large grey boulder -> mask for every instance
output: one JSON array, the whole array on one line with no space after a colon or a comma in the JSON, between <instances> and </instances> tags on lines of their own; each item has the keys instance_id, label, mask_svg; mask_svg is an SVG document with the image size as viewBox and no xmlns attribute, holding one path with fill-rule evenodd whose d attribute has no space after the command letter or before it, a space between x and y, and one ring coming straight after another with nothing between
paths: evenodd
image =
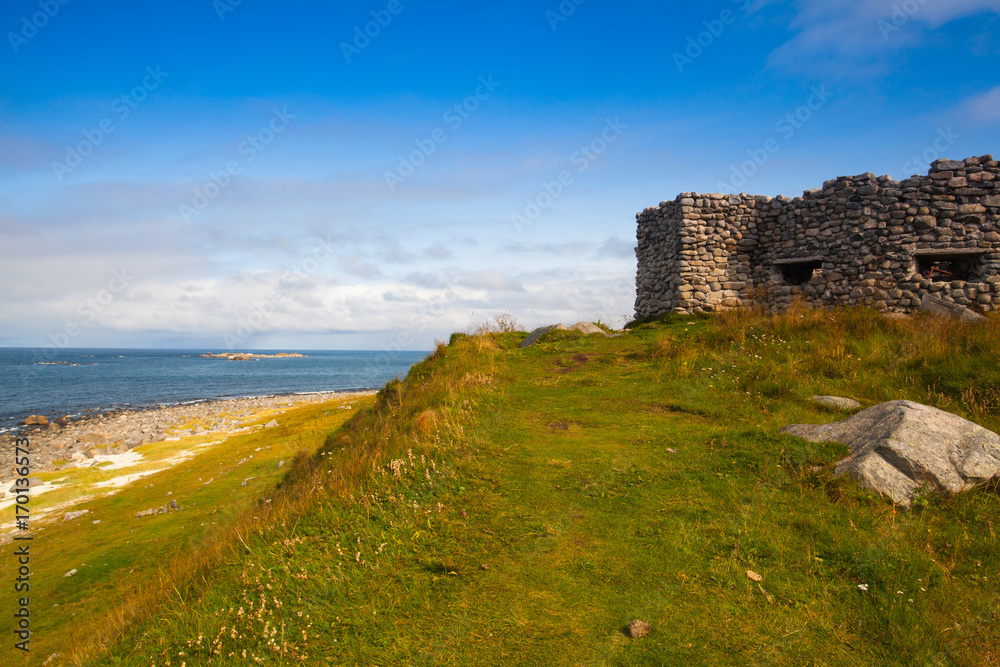
<instances>
[{"instance_id":1,"label":"large grey boulder","mask_svg":"<svg viewBox=\"0 0 1000 667\"><path fill-rule=\"evenodd\" d=\"M520 348L525 348L534 345L544 335L554 330L575 331L588 335L593 334L599 334L608 335L602 328L590 322L580 322L568 327L562 324L558 324L540 327L531 332L527 338L521 343Z\"/></svg>"},{"instance_id":2,"label":"large grey boulder","mask_svg":"<svg viewBox=\"0 0 1000 667\"><path fill-rule=\"evenodd\" d=\"M782 431L815 442L831 441L848 445L851 455L836 465L836 474L855 478L863 485L890 497L899 505L909 507L915 495L922 486L950 493L961 492L1000 476L1000 435L962 418L935 408L908 401L893 401L868 408L844 421L821 425L794 425L785 427Z\"/></svg>"}]
</instances>

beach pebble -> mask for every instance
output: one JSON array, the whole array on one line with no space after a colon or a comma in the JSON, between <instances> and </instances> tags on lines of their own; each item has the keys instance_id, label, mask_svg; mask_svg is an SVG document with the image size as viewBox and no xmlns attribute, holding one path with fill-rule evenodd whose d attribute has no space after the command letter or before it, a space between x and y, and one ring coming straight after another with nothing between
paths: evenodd
<instances>
[{"instance_id":1,"label":"beach pebble","mask_svg":"<svg viewBox=\"0 0 1000 667\"><path fill-rule=\"evenodd\" d=\"M88 444L107 444L107 438L104 434L92 432L86 432L81 434L77 438L78 442Z\"/></svg>"},{"instance_id":2,"label":"beach pebble","mask_svg":"<svg viewBox=\"0 0 1000 667\"><path fill-rule=\"evenodd\" d=\"M40 478L36 477L27 477L28 485L26 486L17 484L17 480L16 478L8 490L11 494L16 494L19 490L28 489L32 489L44 483Z\"/></svg>"}]
</instances>

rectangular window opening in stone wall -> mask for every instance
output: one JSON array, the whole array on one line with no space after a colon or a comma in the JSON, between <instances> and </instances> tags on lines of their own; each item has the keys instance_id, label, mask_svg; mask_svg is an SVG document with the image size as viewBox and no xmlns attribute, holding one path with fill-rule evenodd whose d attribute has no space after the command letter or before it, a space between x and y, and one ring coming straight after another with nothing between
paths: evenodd
<instances>
[{"instance_id":1,"label":"rectangular window opening in stone wall","mask_svg":"<svg viewBox=\"0 0 1000 667\"><path fill-rule=\"evenodd\" d=\"M798 286L807 284L813 278L815 271L822 268L823 260L819 258L808 258L804 259L784 260L775 260L774 265L780 269L784 283L789 285Z\"/></svg>"},{"instance_id":2,"label":"rectangular window opening in stone wall","mask_svg":"<svg viewBox=\"0 0 1000 667\"><path fill-rule=\"evenodd\" d=\"M954 250L950 251L937 251L917 252L914 256L916 273L925 279L934 282L951 282L955 281L970 282L979 282L984 276L984 252L976 250Z\"/></svg>"}]
</instances>

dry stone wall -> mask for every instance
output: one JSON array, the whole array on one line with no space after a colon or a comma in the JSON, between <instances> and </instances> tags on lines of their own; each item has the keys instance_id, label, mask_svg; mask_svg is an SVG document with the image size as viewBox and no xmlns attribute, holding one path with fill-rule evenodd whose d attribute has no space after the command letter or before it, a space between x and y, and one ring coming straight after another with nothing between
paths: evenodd
<instances>
[{"instance_id":1,"label":"dry stone wall","mask_svg":"<svg viewBox=\"0 0 1000 667\"><path fill-rule=\"evenodd\" d=\"M800 197L684 193L637 215L637 278L636 319L672 312L693 313L759 305L779 312L798 299L814 306L867 305L888 311L911 312L920 309L924 295L983 311L1000 310L1000 164L989 155L960 161L937 160L926 175L899 181L869 173L834 179Z\"/></svg>"}]
</instances>

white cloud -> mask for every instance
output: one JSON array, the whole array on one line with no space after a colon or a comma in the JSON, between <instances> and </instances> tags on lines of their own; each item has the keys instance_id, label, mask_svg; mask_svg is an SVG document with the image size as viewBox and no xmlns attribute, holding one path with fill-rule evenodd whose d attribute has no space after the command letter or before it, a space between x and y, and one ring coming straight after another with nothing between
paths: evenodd
<instances>
[{"instance_id":1,"label":"white cloud","mask_svg":"<svg viewBox=\"0 0 1000 667\"><path fill-rule=\"evenodd\" d=\"M828 74L872 75L886 73L890 65L883 59L887 55L920 43L925 37L926 29L935 30L955 20L987 12L1000 13L1000 0L849 0L833 3L828 0L793 0L795 15L789 26L795 35L771 54L771 64L785 69L817 71ZM767 4L786 4L784 0L778 0Z\"/></svg>"},{"instance_id":2,"label":"white cloud","mask_svg":"<svg viewBox=\"0 0 1000 667\"><path fill-rule=\"evenodd\" d=\"M624 240L614 236L608 238L600 247L597 252L598 257L619 258L625 258L632 259L636 257L635 253L636 243L634 239Z\"/></svg>"},{"instance_id":3,"label":"white cloud","mask_svg":"<svg viewBox=\"0 0 1000 667\"><path fill-rule=\"evenodd\" d=\"M282 341L307 340L319 347L380 347L380 336L395 342L403 331L419 333L407 347L426 349L433 340L467 328L473 316L488 317L507 309L524 322L575 321L603 315L607 319L629 311L634 297L630 194L618 193L614 183L593 207L583 186L572 189L536 226L519 237L508 217L525 195L536 191L539 174L522 172L516 149L481 140L460 151L454 143L393 197L382 180L383 164L399 152L395 141L382 140L359 151L361 161L346 147L327 142L313 155L310 142L290 133L247 169L187 224L177 211L233 154L233 146L200 135L160 137L148 145L109 144L61 183L53 175L48 161L60 151L49 146L39 163L26 161L54 132L38 129L24 140L0 137L0 146L13 154L0 159L0 284L0 309L5 315L0 341L12 345L45 345L72 329L71 346L224 346L223 339L262 306L267 311L246 340L246 347L283 346ZM548 165L563 165L576 139L563 145L565 137L590 136L593 120L588 113L547 136ZM107 290L115 270L131 275L128 286L96 310L86 305ZM309 124L304 118L295 130L308 134Z\"/></svg>"},{"instance_id":4,"label":"white cloud","mask_svg":"<svg viewBox=\"0 0 1000 667\"><path fill-rule=\"evenodd\" d=\"M1000 120L1000 85L987 92L972 98L965 103L965 107L968 113L978 120L989 121L993 121Z\"/></svg>"}]
</instances>

